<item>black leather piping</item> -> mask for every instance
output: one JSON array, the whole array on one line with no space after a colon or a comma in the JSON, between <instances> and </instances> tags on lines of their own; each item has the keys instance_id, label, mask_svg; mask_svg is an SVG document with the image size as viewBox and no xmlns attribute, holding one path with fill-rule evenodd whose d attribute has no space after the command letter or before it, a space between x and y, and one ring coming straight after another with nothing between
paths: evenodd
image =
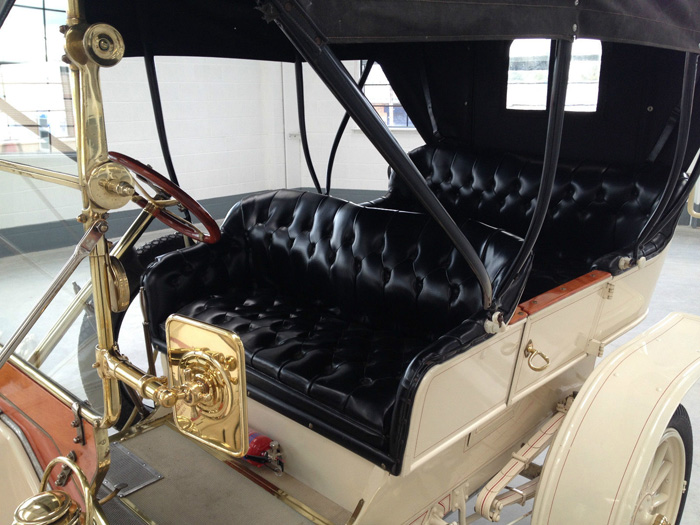
<instances>
[{"instance_id":1,"label":"black leather piping","mask_svg":"<svg viewBox=\"0 0 700 525\"><path fill-rule=\"evenodd\" d=\"M428 371L433 367L441 364L452 358L473 348L494 335L484 332L484 317L476 317L466 321L440 338L415 357L409 366L399 386L392 419L392 426L390 436L390 454L396 461L392 474L399 475L402 469L413 407L417 390ZM526 262L526 267L517 283L503 296L506 300L504 317L510 320L516 308L525 286L527 276L532 264L532 255Z\"/></svg>"}]
</instances>

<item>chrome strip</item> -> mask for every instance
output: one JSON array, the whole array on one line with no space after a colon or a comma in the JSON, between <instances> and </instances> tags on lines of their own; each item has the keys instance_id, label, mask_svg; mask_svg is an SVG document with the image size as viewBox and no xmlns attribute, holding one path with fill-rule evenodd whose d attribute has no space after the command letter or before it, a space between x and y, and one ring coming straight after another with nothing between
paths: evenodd
<instances>
[{"instance_id":1,"label":"chrome strip","mask_svg":"<svg viewBox=\"0 0 700 525\"><path fill-rule=\"evenodd\" d=\"M41 479L43 474L43 470L32 448L20 427L5 414L0 409L0 420L10 428L20 441L37 475L37 479Z\"/></svg>"}]
</instances>

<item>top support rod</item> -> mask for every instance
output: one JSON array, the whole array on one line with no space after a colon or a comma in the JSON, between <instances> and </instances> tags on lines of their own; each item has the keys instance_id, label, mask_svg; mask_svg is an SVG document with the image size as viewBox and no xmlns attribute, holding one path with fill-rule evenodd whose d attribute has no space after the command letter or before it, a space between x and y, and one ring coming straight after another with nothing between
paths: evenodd
<instances>
[{"instance_id":1,"label":"top support rod","mask_svg":"<svg viewBox=\"0 0 700 525\"><path fill-rule=\"evenodd\" d=\"M393 136L348 72L324 41L323 36L293 3L282 4L279 0L274 0L262 6L267 19L276 22L302 56L311 66L389 164L404 181L421 204L443 229L475 274L481 287L484 309L489 310L498 307L493 302L493 290L490 278L482 261L463 233L430 189L421 174Z\"/></svg>"},{"instance_id":2,"label":"top support rod","mask_svg":"<svg viewBox=\"0 0 700 525\"><path fill-rule=\"evenodd\" d=\"M547 132L542 173L535 209L522 246L511 269L510 278L515 278L522 270L533 249L543 225L552 195L558 164L563 128L568 80L573 42L559 39L556 43L556 48L553 77L549 108ZM504 282L510 282L509 278Z\"/></svg>"},{"instance_id":3,"label":"top support rod","mask_svg":"<svg viewBox=\"0 0 700 525\"><path fill-rule=\"evenodd\" d=\"M685 60L680 109L680 118L678 128L677 138L671 170L666 180L666 184L660 200L639 236L635 249L635 259L639 259L642 254L643 247L659 230L658 226L669 208L669 204L681 178L689 137L698 66L698 55L686 53Z\"/></svg>"}]
</instances>

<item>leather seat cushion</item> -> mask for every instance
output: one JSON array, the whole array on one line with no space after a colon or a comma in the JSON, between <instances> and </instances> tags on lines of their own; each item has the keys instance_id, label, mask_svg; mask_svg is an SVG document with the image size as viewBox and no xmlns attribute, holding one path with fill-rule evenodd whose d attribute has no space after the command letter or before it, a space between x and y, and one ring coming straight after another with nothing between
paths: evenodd
<instances>
[{"instance_id":1,"label":"leather seat cushion","mask_svg":"<svg viewBox=\"0 0 700 525\"><path fill-rule=\"evenodd\" d=\"M164 350L164 327L167 316L174 312L234 331L243 340L251 395L304 422L316 417L363 444L388 451L394 405L401 384L413 358L446 333L483 311L480 287L474 273L443 232L428 216L419 213L361 207L333 197L288 190L253 195L234 206L223 224L221 241L213 246L202 244L163 256L147 270L142 281L154 344ZM465 220L460 226L482 260L496 290L506 287L504 274L522 246L522 238L472 220ZM522 289L522 280L504 291L504 310L514 309Z\"/></svg>"},{"instance_id":2,"label":"leather seat cushion","mask_svg":"<svg viewBox=\"0 0 700 525\"><path fill-rule=\"evenodd\" d=\"M392 408L400 379L412 358L431 341L429 337L409 337L393 330L376 330L366 325L344 319L339 309L326 307L320 303L299 305L293 297L280 295L275 289L234 290L225 295L217 295L194 301L180 309L178 313L230 330L238 334L244 344L249 385L268 391L285 389L271 389L269 381L258 380L263 375L308 398L309 402L315 401L367 427L366 438L375 446L385 446L384 437L390 429Z\"/></svg>"}]
</instances>

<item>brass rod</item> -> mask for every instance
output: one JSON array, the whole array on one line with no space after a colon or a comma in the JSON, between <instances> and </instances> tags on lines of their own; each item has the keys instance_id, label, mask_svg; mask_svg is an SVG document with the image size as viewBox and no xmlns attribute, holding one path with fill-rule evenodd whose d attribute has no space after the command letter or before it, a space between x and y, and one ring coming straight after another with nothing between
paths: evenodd
<instances>
[{"instance_id":1,"label":"brass rod","mask_svg":"<svg viewBox=\"0 0 700 525\"><path fill-rule=\"evenodd\" d=\"M12 173L26 177L49 182L80 190L80 184L77 176L37 167L26 165L19 163L4 160L0 160L0 170Z\"/></svg>"},{"instance_id":2,"label":"brass rod","mask_svg":"<svg viewBox=\"0 0 700 525\"><path fill-rule=\"evenodd\" d=\"M53 349L72 325L75 320L83 311L86 303L92 293L92 284L89 280L80 290L78 294L73 298L70 304L36 347L28 360L33 365L39 367L50 354ZM110 251L110 255L120 259L128 249L132 247L153 219L152 215L142 210L121 238Z\"/></svg>"},{"instance_id":3,"label":"brass rod","mask_svg":"<svg viewBox=\"0 0 700 525\"><path fill-rule=\"evenodd\" d=\"M0 368L3 366L22 341L63 286L78 265L103 238L103 234L107 225L104 221L96 221L93 225L85 234L69 259L51 284L48 289L30 313L0 352Z\"/></svg>"}]
</instances>

